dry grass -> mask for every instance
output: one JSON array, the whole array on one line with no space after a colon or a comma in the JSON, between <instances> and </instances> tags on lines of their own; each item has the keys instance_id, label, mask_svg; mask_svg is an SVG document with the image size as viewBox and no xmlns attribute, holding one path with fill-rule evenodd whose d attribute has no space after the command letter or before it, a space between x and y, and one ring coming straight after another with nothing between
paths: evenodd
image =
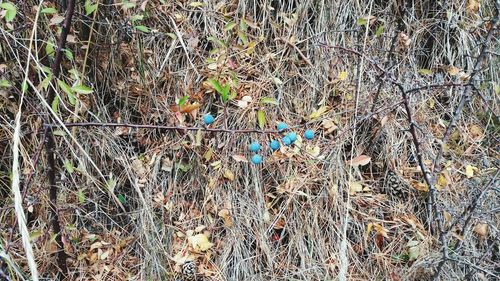
<instances>
[{"instance_id":1,"label":"dry grass","mask_svg":"<svg viewBox=\"0 0 500 281\"><path fill-rule=\"evenodd\" d=\"M125 11L119 1L101 1L95 23L79 3L69 44L75 60L65 60L62 74L70 86L75 80L69 69L81 72L85 61L84 84L92 86L94 93L81 96L75 108L60 89L59 118L64 122L116 122L163 125L179 124L172 106L185 95L202 105L195 117L183 113L183 125L202 126L201 116L209 111L217 118L212 127L257 128L257 109L265 109L268 129L283 121L302 134L306 127L316 130L318 136L311 142L302 141L301 150L284 149L274 154L264 153L264 164L257 166L235 160L234 155L250 156L246 146L254 139L266 144L273 136L258 134L201 133L201 141L195 132L163 132L145 129L123 131L115 128L79 128L57 137L59 208L71 280L174 280L179 277L184 259L195 261L199 280L340 280L342 267L347 280L427 280L442 256L437 234L430 228L425 204L427 193L414 188L424 181L415 159L414 149L399 91L386 82L381 89L374 116L370 111L379 83L377 70L370 62L371 58L389 71L409 89L429 83L462 82L447 67L454 66L469 74L487 31L487 22L494 14L494 4L486 1L476 10L466 5L477 1L450 1L446 8L427 0L407 6L403 16L396 1L207 1L201 8L189 4L193 1L154 1L130 1L138 5ZM28 40L30 30L22 25L33 26L35 0L17 3L18 13L12 32L1 20L0 74L15 86L0 89L0 230L0 272L14 280L29 279L29 269L13 206L10 177L13 166L14 117L20 102L19 94L30 43L35 49L28 77L36 87L45 76L39 67L52 60L45 57L45 42L57 39L55 26L48 26L52 16L42 15L37 23L36 40ZM495 174L498 166L498 53L498 38L494 38L479 78L481 97L476 94L460 119L444 156L446 167L442 176L446 183L437 195L448 226L469 205ZM47 91L39 88L26 95L21 118L20 168L22 185L33 174L23 202L40 278L53 279L57 273L49 214L44 152L37 163L32 162L41 147L42 124L49 112L36 93L43 95ZM448 236L450 243L463 240L460 250L445 266L439 279L446 280L499 276L498 185L485 195L465 234L461 236L462 219ZM459 87L426 90L411 94L410 101L425 159L432 161L463 90ZM223 81L237 80L237 97L225 109L219 97L205 81L213 76ZM399 198L385 192L381 184L388 168L396 172L407 185L407 196ZM206 234L213 245L210 249L196 254L187 237L194 232ZM146 34L133 28L127 18L141 13L141 3L146 3L145 20L138 21L152 32ZM352 169L345 161L363 153L373 159L361 169ZM88 52L84 47L85 25L95 27ZM366 59L325 45L340 45L367 54ZM350 195L348 191L352 182L361 182L367 190ZM106 191L111 185L113 193L124 200L124 213ZM393 52L389 53L401 17L404 36L399 36ZM377 17L372 25L358 25L357 20L370 14ZM409 241L418 241L418 256L410 259ZM323 105L328 111L312 122L309 115ZM273 97L280 105L258 105L262 97ZM479 168L470 180L465 174L467 164ZM243 96L253 97L247 108L236 106ZM338 128L329 134L323 124L324 120L333 122ZM320 153L315 157L307 153L307 145L318 146ZM236 32L244 18L248 29ZM64 168L65 161L73 163L74 172ZM432 69L433 75L420 74L419 69ZM376 36L376 28L384 23L383 34ZM229 21L237 24L232 30L225 30ZM337 79L343 70L348 74L345 80Z\"/></svg>"}]
</instances>

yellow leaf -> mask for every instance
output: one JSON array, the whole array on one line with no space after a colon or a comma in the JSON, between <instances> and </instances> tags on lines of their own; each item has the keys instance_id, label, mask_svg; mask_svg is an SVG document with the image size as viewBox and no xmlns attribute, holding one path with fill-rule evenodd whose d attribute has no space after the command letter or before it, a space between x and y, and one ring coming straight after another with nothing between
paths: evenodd
<instances>
[{"instance_id":1,"label":"yellow leaf","mask_svg":"<svg viewBox=\"0 0 500 281\"><path fill-rule=\"evenodd\" d=\"M436 189L440 191L441 190L445 187L446 187L447 183L447 181L445 176L442 172L438 177L436 185Z\"/></svg>"},{"instance_id":2,"label":"yellow leaf","mask_svg":"<svg viewBox=\"0 0 500 281\"><path fill-rule=\"evenodd\" d=\"M213 246L213 243L210 242L208 238L205 234L198 234L188 238L193 248L198 251L205 251L209 249Z\"/></svg>"},{"instance_id":3,"label":"yellow leaf","mask_svg":"<svg viewBox=\"0 0 500 281\"><path fill-rule=\"evenodd\" d=\"M343 81L347 79L348 75L349 74L345 71L341 71L338 75L338 79L341 81Z\"/></svg>"},{"instance_id":4,"label":"yellow leaf","mask_svg":"<svg viewBox=\"0 0 500 281\"><path fill-rule=\"evenodd\" d=\"M236 178L235 177L234 173L230 170L229 169L225 169L224 171L224 175L223 176L227 179L231 181L232 181Z\"/></svg>"},{"instance_id":5,"label":"yellow leaf","mask_svg":"<svg viewBox=\"0 0 500 281\"><path fill-rule=\"evenodd\" d=\"M375 230L377 234L381 235L386 238L389 239L388 234L387 236L388 230L383 227L383 226L377 223L373 223L374 230Z\"/></svg>"},{"instance_id":6,"label":"yellow leaf","mask_svg":"<svg viewBox=\"0 0 500 281\"><path fill-rule=\"evenodd\" d=\"M468 178L472 178L474 175L476 171L477 174L478 168L476 167L471 165L467 165L466 167L466 171L465 173L467 177Z\"/></svg>"},{"instance_id":7,"label":"yellow leaf","mask_svg":"<svg viewBox=\"0 0 500 281\"><path fill-rule=\"evenodd\" d=\"M195 7L201 7L205 5L204 3L200 2L193 2L189 4L189 6L197 8Z\"/></svg>"},{"instance_id":8,"label":"yellow leaf","mask_svg":"<svg viewBox=\"0 0 500 281\"><path fill-rule=\"evenodd\" d=\"M211 166L218 170L219 169L222 167L222 163L219 159L218 161L216 161L210 164Z\"/></svg>"},{"instance_id":9,"label":"yellow leaf","mask_svg":"<svg viewBox=\"0 0 500 281\"><path fill-rule=\"evenodd\" d=\"M415 189L420 191L427 192L429 191L427 184L422 182L412 182L411 184Z\"/></svg>"},{"instance_id":10,"label":"yellow leaf","mask_svg":"<svg viewBox=\"0 0 500 281\"><path fill-rule=\"evenodd\" d=\"M306 148L306 152L311 155L311 156L316 157L320 155L320 150L319 146L309 146L309 144Z\"/></svg>"},{"instance_id":11,"label":"yellow leaf","mask_svg":"<svg viewBox=\"0 0 500 281\"><path fill-rule=\"evenodd\" d=\"M320 117L322 115L327 112L329 108L326 106L322 106L318 109L313 111L309 117L311 119L316 119Z\"/></svg>"},{"instance_id":12,"label":"yellow leaf","mask_svg":"<svg viewBox=\"0 0 500 281\"><path fill-rule=\"evenodd\" d=\"M362 184L359 182L351 182L349 188L349 193L350 195L354 195L358 192L362 192L363 188Z\"/></svg>"}]
</instances>

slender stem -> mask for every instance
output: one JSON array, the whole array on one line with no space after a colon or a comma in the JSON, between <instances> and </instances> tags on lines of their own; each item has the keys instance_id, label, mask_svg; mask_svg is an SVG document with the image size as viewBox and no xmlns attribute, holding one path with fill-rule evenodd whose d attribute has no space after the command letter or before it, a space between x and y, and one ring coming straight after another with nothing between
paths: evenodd
<instances>
[{"instance_id":1,"label":"slender stem","mask_svg":"<svg viewBox=\"0 0 500 281\"><path fill-rule=\"evenodd\" d=\"M61 226L57 209L57 196L58 190L56 178L57 169L55 159L55 152L56 146L52 130L49 128L46 137L46 153L48 165L47 170L47 174L49 185L49 207L52 216L51 221L56 243L58 248L57 255L57 261L60 271L64 277L67 273L67 265L66 263L67 257L62 240ZM60 68L63 56L63 52L70 29L75 6L75 0L68 0L63 2L65 2L66 14L63 23L60 36L58 43L54 61L51 68L52 68L53 77L57 79L60 73ZM53 103L55 96L55 92L53 87L49 88L47 99L49 105Z\"/></svg>"}]
</instances>

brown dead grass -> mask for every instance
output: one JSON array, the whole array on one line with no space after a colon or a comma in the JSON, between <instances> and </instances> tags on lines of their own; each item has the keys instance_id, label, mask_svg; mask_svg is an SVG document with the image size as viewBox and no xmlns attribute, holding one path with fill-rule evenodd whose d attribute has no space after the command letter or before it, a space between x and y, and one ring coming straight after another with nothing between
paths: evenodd
<instances>
[{"instance_id":1,"label":"brown dead grass","mask_svg":"<svg viewBox=\"0 0 500 281\"><path fill-rule=\"evenodd\" d=\"M450 1L447 10L428 0L407 8L403 31L390 62L386 62L400 14L396 4L379 1L208 1L200 8L188 1L133 1L137 6L124 11L119 4L100 4L89 54L85 56L83 28L92 21L83 16L84 10L79 5L72 34L76 41L68 44L76 59L64 62L64 79L70 84L75 81L68 70L81 71L86 59L84 83L93 87L94 94L82 95L75 110L61 90L60 118L65 122L118 122L163 125L180 124L174 112L176 101L187 94L189 103L201 103L198 113L182 115L184 126L201 126L203 114L210 112L217 117L213 127L257 128L257 109L265 110L268 129L283 120L301 135L306 127L317 131L314 142L303 141L301 150L286 149L274 154L266 152L261 166L235 160L234 155L250 156L247 147L253 139L267 144L271 136L259 134L202 133L166 132L142 129L125 131L113 128L80 128L72 131L79 146L67 135L57 138L59 206L71 280L176 280L185 259L196 262L199 280L335 280L344 264L348 280L427 280L442 254L436 235L428 228L425 204L426 193L410 187L408 197L399 199L384 193L379 184L389 166L410 186L423 182L416 160L406 118L397 90L385 83L374 116L369 113L378 84L376 67L352 54L324 47L321 43L343 46L363 52L393 73L408 89L425 83L460 82L445 69L452 65L469 73L495 8L489 3L465 9L462 1ZM498 56L490 52L481 74L481 93L488 101L475 96L463 115L445 153L444 185L437 195L446 218L456 218L495 173L498 156L498 121L488 112L498 113ZM16 86L0 90L0 152L0 188L1 270L15 281L27 277L29 271L15 217L9 178L12 162L13 117L17 109L20 80L26 62L28 30L21 28L10 33L2 20L0 74ZM36 164L30 160L39 148L41 123L47 111L33 90L26 98L22 119L21 160L22 183L34 172L24 203L39 273L45 278L53 279L57 271L49 223L44 154ZM498 188L491 191L473 218L472 227L487 225L468 232L457 262L447 262L440 279L450 280L498 272ZM461 88L427 90L412 94L410 100L425 159L431 161L437 151L438 143L460 97ZM37 86L44 77L38 66L44 64L45 43L57 37L55 26L48 26L51 16L43 16L38 23L37 57L31 68L30 80ZM213 77L225 82L236 81L237 98L225 108L205 79ZM18 4L19 15L13 26L32 25L34 0ZM196 252L188 237L204 233L213 244L208 251ZM361 171L347 166L346 161L363 153L373 158ZM122 212L104 190L112 181L115 195L124 196L127 212ZM152 31L145 34L130 27L129 16L146 13L141 23ZM377 20L367 28L355 23L370 12ZM409 262L409 241L418 241L419 255ZM348 191L351 182L361 182L366 190L350 195ZM329 110L311 122L310 114L324 105ZM258 105L262 97L273 97L280 105ZM238 107L236 102L246 96L253 97L247 108ZM470 180L465 175L466 164L479 168ZM62 166L66 159L77 169L71 174ZM317 156L308 155L306 145L320 148ZM323 124L325 120L338 128L329 134ZM417 73L424 68L434 71L430 76ZM384 24L382 36L375 36L376 28ZM233 30L224 30L229 22L237 23ZM237 34L244 18L248 27ZM344 81L338 77L343 70L348 74ZM375 137L368 127L377 128Z\"/></svg>"}]
</instances>

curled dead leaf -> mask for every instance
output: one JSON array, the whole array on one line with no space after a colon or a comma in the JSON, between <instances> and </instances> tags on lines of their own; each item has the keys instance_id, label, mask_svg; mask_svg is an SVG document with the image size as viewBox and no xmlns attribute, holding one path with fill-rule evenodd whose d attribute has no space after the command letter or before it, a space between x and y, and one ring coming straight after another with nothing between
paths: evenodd
<instances>
[{"instance_id":1,"label":"curled dead leaf","mask_svg":"<svg viewBox=\"0 0 500 281\"><path fill-rule=\"evenodd\" d=\"M354 158L349 161L347 161L348 164L352 166L362 166L366 165L371 161L371 157L370 157L366 155L361 155Z\"/></svg>"}]
</instances>

